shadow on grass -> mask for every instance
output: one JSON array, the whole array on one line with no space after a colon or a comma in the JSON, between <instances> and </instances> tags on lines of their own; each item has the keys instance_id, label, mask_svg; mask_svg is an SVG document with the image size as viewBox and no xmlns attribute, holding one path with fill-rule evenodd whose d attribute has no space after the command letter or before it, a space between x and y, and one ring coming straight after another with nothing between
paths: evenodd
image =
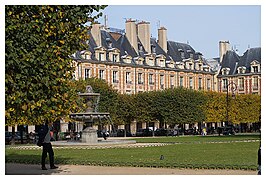
<instances>
[{"instance_id":1,"label":"shadow on grass","mask_svg":"<svg viewBox=\"0 0 266 180\"><path fill-rule=\"evenodd\" d=\"M8 175L43 175L58 174L63 171L67 171L67 169L60 169L60 167L57 169L48 169L50 168L49 161L49 155L46 159L46 166L47 170L42 170L41 167L41 154L39 155L28 155L22 154L13 153L6 155L5 162L6 162L5 167L5 174ZM67 160L64 158L56 158L55 156L55 162L57 166L57 162L63 162Z\"/></svg>"}]
</instances>

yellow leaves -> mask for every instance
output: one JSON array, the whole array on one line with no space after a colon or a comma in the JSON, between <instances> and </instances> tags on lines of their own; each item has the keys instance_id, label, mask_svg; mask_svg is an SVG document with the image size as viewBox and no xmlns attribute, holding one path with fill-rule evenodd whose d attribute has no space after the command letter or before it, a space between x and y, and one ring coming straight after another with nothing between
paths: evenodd
<instances>
[{"instance_id":1,"label":"yellow leaves","mask_svg":"<svg viewBox=\"0 0 266 180\"><path fill-rule=\"evenodd\" d=\"M13 108L9 108L9 110L7 111L12 112L16 110Z\"/></svg>"},{"instance_id":2,"label":"yellow leaves","mask_svg":"<svg viewBox=\"0 0 266 180\"><path fill-rule=\"evenodd\" d=\"M22 110L26 111L27 109L27 105L25 104L21 107L22 109Z\"/></svg>"},{"instance_id":3,"label":"yellow leaves","mask_svg":"<svg viewBox=\"0 0 266 180\"><path fill-rule=\"evenodd\" d=\"M59 15L60 19L61 18L63 17L63 13L60 11L58 15Z\"/></svg>"},{"instance_id":4,"label":"yellow leaves","mask_svg":"<svg viewBox=\"0 0 266 180\"><path fill-rule=\"evenodd\" d=\"M60 40L59 41L61 44L65 44L65 41L64 40Z\"/></svg>"},{"instance_id":5,"label":"yellow leaves","mask_svg":"<svg viewBox=\"0 0 266 180\"><path fill-rule=\"evenodd\" d=\"M56 111L52 109L51 108L50 113L54 114L55 112Z\"/></svg>"},{"instance_id":6,"label":"yellow leaves","mask_svg":"<svg viewBox=\"0 0 266 180\"><path fill-rule=\"evenodd\" d=\"M41 102L38 101L36 104L38 107L41 107Z\"/></svg>"},{"instance_id":7,"label":"yellow leaves","mask_svg":"<svg viewBox=\"0 0 266 180\"><path fill-rule=\"evenodd\" d=\"M37 106L34 105L31 105L30 108L33 109Z\"/></svg>"}]
</instances>

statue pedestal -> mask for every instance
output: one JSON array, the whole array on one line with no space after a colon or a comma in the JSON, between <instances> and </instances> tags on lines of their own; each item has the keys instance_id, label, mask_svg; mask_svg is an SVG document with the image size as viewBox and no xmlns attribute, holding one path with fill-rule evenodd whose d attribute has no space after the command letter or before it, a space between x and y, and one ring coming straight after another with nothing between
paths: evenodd
<instances>
[{"instance_id":1,"label":"statue pedestal","mask_svg":"<svg viewBox=\"0 0 266 180\"><path fill-rule=\"evenodd\" d=\"M93 144L98 143L97 130L92 128L93 127L88 127L82 131L82 143L84 143Z\"/></svg>"}]
</instances>

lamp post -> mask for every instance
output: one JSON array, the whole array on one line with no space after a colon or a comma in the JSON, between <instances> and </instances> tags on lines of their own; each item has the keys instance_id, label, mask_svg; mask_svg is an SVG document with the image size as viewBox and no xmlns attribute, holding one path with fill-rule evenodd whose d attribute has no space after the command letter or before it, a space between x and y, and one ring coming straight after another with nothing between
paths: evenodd
<instances>
[{"instance_id":1,"label":"lamp post","mask_svg":"<svg viewBox=\"0 0 266 180\"><path fill-rule=\"evenodd\" d=\"M236 96L235 95L235 91L237 90L237 86L236 83L235 83L232 81L226 85L226 92L227 90L226 95L226 121L228 126L229 124L229 112L228 114L229 108L228 108L229 106L229 87L232 93L232 97Z\"/></svg>"}]
</instances>

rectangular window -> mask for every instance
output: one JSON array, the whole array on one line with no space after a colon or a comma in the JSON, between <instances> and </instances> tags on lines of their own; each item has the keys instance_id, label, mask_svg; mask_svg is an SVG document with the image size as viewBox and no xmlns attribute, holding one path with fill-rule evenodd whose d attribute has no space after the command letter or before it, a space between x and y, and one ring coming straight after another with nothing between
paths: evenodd
<instances>
[{"instance_id":1,"label":"rectangular window","mask_svg":"<svg viewBox=\"0 0 266 180\"><path fill-rule=\"evenodd\" d=\"M118 62L118 55L117 54L113 54L113 62Z\"/></svg>"},{"instance_id":2,"label":"rectangular window","mask_svg":"<svg viewBox=\"0 0 266 180\"><path fill-rule=\"evenodd\" d=\"M189 67L189 69L192 70L193 68L192 64L190 62Z\"/></svg>"},{"instance_id":3,"label":"rectangular window","mask_svg":"<svg viewBox=\"0 0 266 180\"><path fill-rule=\"evenodd\" d=\"M78 66L78 79L82 77L82 68L80 63Z\"/></svg>"},{"instance_id":4,"label":"rectangular window","mask_svg":"<svg viewBox=\"0 0 266 180\"><path fill-rule=\"evenodd\" d=\"M164 64L164 60L160 60L160 66L162 67L166 66Z\"/></svg>"},{"instance_id":5,"label":"rectangular window","mask_svg":"<svg viewBox=\"0 0 266 180\"><path fill-rule=\"evenodd\" d=\"M126 82L127 84L131 84L130 72L126 72Z\"/></svg>"},{"instance_id":6,"label":"rectangular window","mask_svg":"<svg viewBox=\"0 0 266 180\"><path fill-rule=\"evenodd\" d=\"M99 70L99 77L100 79L104 79L104 70Z\"/></svg>"},{"instance_id":7,"label":"rectangular window","mask_svg":"<svg viewBox=\"0 0 266 180\"><path fill-rule=\"evenodd\" d=\"M212 80L208 79L207 80L207 90L211 90L211 82L210 81Z\"/></svg>"},{"instance_id":8,"label":"rectangular window","mask_svg":"<svg viewBox=\"0 0 266 180\"><path fill-rule=\"evenodd\" d=\"M118 72L117 71L113 71L113 83L118 83Z\"/></svg>"},{"instance_id":9,"label":"rectangular window","mask_svg":"<svg viewBox=\"0 0 266 180\"><path fill-rule=\"evenodd\" d=\"M258 66L253 66L253 71L254 73L258 73Z\"/></svg>"},{"instance_id":10,"label":"rectangular window","mask_svg":"<svg viewBox=\"0 0 266 180\"><path fill-rule=\"evenodd\" d=\"M227 89L227 83L228 83L227 79L223 79L222 81L223 85L222 84L223 90L225 90Z\"/></svg>"},{"instance_id":11,"label":"rectangular window","mask_svg":"<svg viewBox=\"0 0 266 180\"><path fill-rule=\"evenodd\" d=\"M202 64L199 64L199 71L202 71Z\"/></svg>"},{"instance_id":12,"label":"rectangular window","mask_svg":"<svg viewBox=\"0 0 266 180\"><path fill-rule=\"evenodd\" d=\"M180 80L180 84L179 82L180 87L183 87L183 77L181 75Z\"/></svg>"},{"instance_id":13,"label":"rectangular window","mask_svg":"<svg viewBox=\"0 0 266 180\"><path fill-rule=\"evenodd\" d=\"M85 59L90 59L90 55L89 54L85 54Z\"/></svg>"},{"instance_id":14,"label":"rectangular window","mask_svg":"<svg viewBox=\"0 0 266 180\"><path fill-rule=\"evenodd\" d=\"M143 77L142 79L142 73L138 73L138 84L143 84L143 79L142 81Z\"/></svg>"},{"instance_id":15,"label":"rectangular window","mask_svg":"<svg viewBox=\"0 0 266 180\"><path fill-rule=\"evenodd\" d=\"M170 87L173 88L174 88L174 76L172 74L170 77Z\"/></svg>"},{"instance_id":16,"label":"rectangular window","mask_svg":"<svg viewBox=\"0 0 266 180\"><path fill-rule=\"evenodd\" d=\"M104 57L104 53L99 53L99 61L104 61L105 60Z\"/></svg>"},{"instance_id":17,"label":"rectangular window","mask_svg":"<svg viewBox=\"0 0 266 180\"><path fill-rule=\"evenodd\" d=\"M154 84L153 81L153 74L149 74L149 84Z\"/></svg>"},{"instance_id":18,"label":"rectangular window","mask_svg":"<svg viewBox=\"0 0 266 180\"><path fill-rule=\"evenodd\" d=\"M149 59L149 65L152 66L154 65L153 60L154 59Z\"/></svg>"},{"instance_id":19,"label":"rectangular window","mask_svg":"<svg viewBox=\"0 0 266 180\"><path fill-rule=\"evenodd\" d=\"M253 89L256 90L258 89L258 77L253 77Z\"/></svg>"},{"instance_id":20,"label":"rectangular window","mask_svg":"<svg viewBox=\"0 0 266 180\"><path fill-rule=\"evenodd\" d=\"M160 88L163 89L164 89L164 75L160 75Z\"/></svg>"},{"instance_id":21,"label":"rectangular window","mask_svg":"<svg viewBox=\"0 0 266 180\"><path fill-rule=\"evenodd\" d=\"M238 82L239 80L239 90L244 90L244 78L239 78Z\"/></svg>"},{"instance_id":22,"label":"rectangular window","mask_svg":"<svg viewBox=\"0 0 266 180\"><path fill-rule=\"evenodd\" d=\"M85 79L91 78L90 77L90 69L85 69Z\"/></svg>"},{"instance_id":23,"label":"rectangular window","mask_svg":"<svg viewBox=\"0 0 266 180\"><path fill-rule=\"evenodd\" d=\"M198 89L201 90L202 88L202 78L199 78L199 80L198 84L199 82L198 87L199 85Z\"/></svg>"},{"instance_id":24,"label":"rectangular window","mask_svg":"<svg viewBox=\"0 0 266 180\"><path fill-rule=\"evenodd\" d=\"M193 77L189 77L189 88L192 89L193 89Z\"/></svg>"}]
</instances>

